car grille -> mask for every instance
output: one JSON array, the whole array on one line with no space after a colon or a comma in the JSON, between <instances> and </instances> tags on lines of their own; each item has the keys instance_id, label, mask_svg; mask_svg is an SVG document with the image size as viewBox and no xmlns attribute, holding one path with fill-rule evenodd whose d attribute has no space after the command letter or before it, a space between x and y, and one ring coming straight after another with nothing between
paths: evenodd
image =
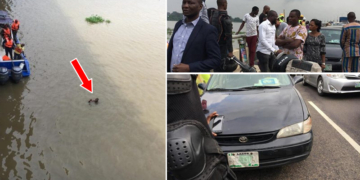
<instances>
[{"instance_id":1,"label":"car grille","mask_svg":"<svg viewBox=\"0 0 360 180\"><path fill-rule=\"evenodd\" d=\"M214 138L218 141L219 145L228 146L237 145L235 146L244 145L255 144L268 142L276 138L276 135L278 131L274 131L274 132L263 133L253 134L248 134L230 135L220 135ZM240 136L241 137L244 136L249 140L247 142L241 143L239 140Z\"/></svg>"},{"instance_id":2,"label":"car grille","mask_svg":"<svg viewBox=\"0 0 360 180\"><path fill-rule=\"evenodd\" d=\"M360 77L356 76L346 76L347 79L354 80L360 80Z\"/></svg>"},{"instance_id":3,"label":"car grille","mask_svg":"<svg viewBox=\"0 0 360 180\"><path fill-rule=\"evenodd\" d=\"M359 91L360 89L360 88L355 88L354 86L352 87L346 86L348 87L344 87L340 90L343 91Z\"/></svg>"}]
</instances>

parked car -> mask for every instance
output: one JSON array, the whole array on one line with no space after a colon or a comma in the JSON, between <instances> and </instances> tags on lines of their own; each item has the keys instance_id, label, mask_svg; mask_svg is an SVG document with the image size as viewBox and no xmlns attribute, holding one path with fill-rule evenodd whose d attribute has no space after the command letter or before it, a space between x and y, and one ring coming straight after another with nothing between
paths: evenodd
<instances>
[{"instance_id":1,"label":"parked car","mask_svg":"<svg viewBox=\"0 0 360 180\"><path fill-rule=\"evenodd\" d=\"M351 73L352 74L305 74L303 80L303 84L305 85L309 84L312 86L316 87L317 89L318 94L322 96L326 93L351 93L360 92L360 73L355 74Z\"/></svg>"},{"instance_id":2,"label":"parked car","mask_svg":"<svg viewBox=\"0 0 360 180\"><path fill-rule=\"evenodd\" d=\"M325 36L326 44L326 53L325 58L326 56L326 63L325 61L326 66L325 71L330 72L342 72L342 61L341 63L342 55L342 50L340 46L340 39L342 27L340 26L332 26L328 27L322 27L320 32Z\"/></svg>"},{"instance_id":3,"label":"parked car","mask_svg":"<svg viewBox=\"0 0 360 180\"><path fill-rule=\"evenodd\" d=\"M332 26L342 26L346 24L342 22L341 22L335 22L330 25Z\"/></svg>"},{"instance_id":4,"label":"parked car","mask_svg":"<svg viewBox=\"0 0 360 180\"><path fill-rule=\"evenodd\" d=\"M224 116L221 132L215 137L224 153L227 155L230 167L235 169L254 169L278 166L303 160L307 158L311 152L313 140L312 125L310 114L303 99L295 87L295 84L302 81L302 76L295 76L293 80L288 74L239 74L235 75L229 74L214 74L210 79L207 86L199 83L199 87L204 89L204 93L201 100L207 103L207 108L205 116L212 112L216 111L220 116Z\"/></svg>"}]
</instances>

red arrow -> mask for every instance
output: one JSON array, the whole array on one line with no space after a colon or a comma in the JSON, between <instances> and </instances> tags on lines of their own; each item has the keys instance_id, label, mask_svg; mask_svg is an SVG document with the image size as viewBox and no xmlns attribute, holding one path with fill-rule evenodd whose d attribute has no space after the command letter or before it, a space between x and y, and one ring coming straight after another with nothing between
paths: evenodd
<instances>
[{"instance_id":1,"label":"red arrow","mask_svg":"<svg viewBox=\"0 0 360 180\"><path fill-rule=\"evenodd\" d=\"M87 78L87 76L82 67L76 58L73 60L69 62L72 64L72 65L75 71L79 77L83 84L82 84L79 86L85 89L91 93L93 93L93 87L92 78L90 79Z\"/></svg>"}]
</instances>

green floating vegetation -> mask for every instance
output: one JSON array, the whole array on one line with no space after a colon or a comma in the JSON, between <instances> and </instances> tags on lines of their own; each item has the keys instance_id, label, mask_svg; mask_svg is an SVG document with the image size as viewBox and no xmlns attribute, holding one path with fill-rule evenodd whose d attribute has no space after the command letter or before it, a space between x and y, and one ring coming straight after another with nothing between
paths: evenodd
<instances>
[{"instance_id":1,"label":"green floating vegetation","mask_svg":"<svg viewBox=\"0 0 360 180\"><path fill-rule=\"evenodd\" d=\"M110 23L111 22L110 20L106 20L106 21L100 16L96 15L92 15L92 16L86 18L85 20L90 23L95 23L93 24L98 23L103 23L105 21L106 23Z\"/></svg>"}]
</instances>

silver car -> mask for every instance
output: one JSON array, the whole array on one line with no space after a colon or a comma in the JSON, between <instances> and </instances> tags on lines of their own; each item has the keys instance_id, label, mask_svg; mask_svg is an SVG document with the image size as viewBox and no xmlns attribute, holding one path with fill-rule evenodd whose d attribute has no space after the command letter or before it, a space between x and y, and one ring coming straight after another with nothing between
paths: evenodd
<instances>
[{"instance_id":1,"label":"silver car","mask_svg":"<svg viewBox=\"0 0 360 180\"><path fill-rule=\"evenodd\" d=\"M322 96L325 93L351 93L360 92L360 73L354 73L356 74L351 73L353 74L314 74L304 75L303 81L303 85L307 85L308 84L317 88L317 90L318 94Z\"/></svg>"}]
</instances>

